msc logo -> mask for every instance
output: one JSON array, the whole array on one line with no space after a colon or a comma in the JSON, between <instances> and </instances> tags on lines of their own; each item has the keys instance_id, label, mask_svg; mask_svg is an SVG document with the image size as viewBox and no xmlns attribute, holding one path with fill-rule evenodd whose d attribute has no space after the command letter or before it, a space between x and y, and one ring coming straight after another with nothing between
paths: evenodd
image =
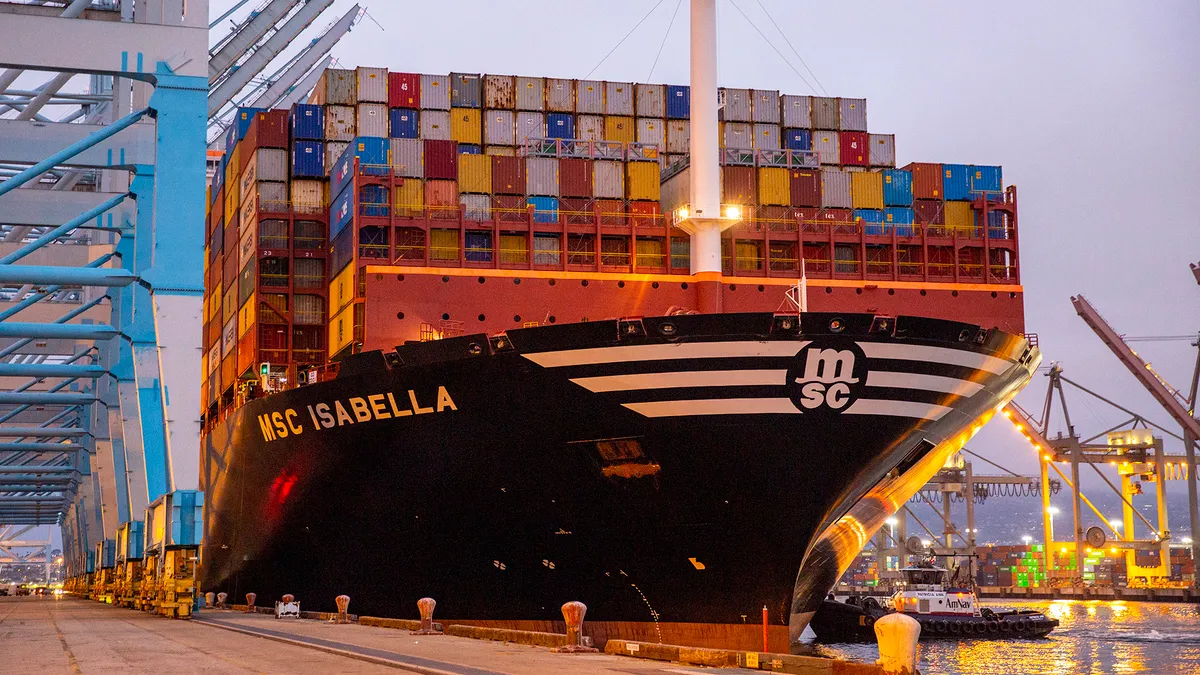
<instances>
[{"instance_id":1,"label":"msc logo","mask_svg":"<svg viewBox=\"0 0 1200 675\"><path fill-rule=\"evenodd\" d=\"M860 348L854 342L842 342L835 345L813 342L798 353L787 373L787 385L791 400L801 410L807 413L840 413L857 399L865 385L866 373L866 359Z\"/></svg>"},{"instance_id":2,"label":"msc logo","mask_svg":"<svg viewBox=\"0 0 1200 675\"><path fill-rule=\"evenodd\" d=\"M343 218L347 216L349 209L349 201L343 201L337 215L337 220Z\"/></svg>"}]
</instances>

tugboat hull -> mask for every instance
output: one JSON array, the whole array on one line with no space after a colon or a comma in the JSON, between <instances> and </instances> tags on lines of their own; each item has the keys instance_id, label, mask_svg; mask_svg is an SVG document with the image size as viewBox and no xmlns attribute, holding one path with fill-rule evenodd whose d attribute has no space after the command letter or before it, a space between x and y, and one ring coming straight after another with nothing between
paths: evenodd
<instances>
[{"instance_id":1,"label":"tugboat hull","mask_svg":"<svg viewBox=\"0 0 1200 675\"><path fill-rule=\"evenodd\" d=\"M935 615L911 615L921 623L920 640L1029 639L1044 638L1058 625L1058 621L1033 610L1012 610L1001 612L991 612L989 616ZM878 619L895 611L882 608L866 608L842 602L825 600L809 625L822 642L875 642L874 624Z\"/></svg>"}]
</instances>

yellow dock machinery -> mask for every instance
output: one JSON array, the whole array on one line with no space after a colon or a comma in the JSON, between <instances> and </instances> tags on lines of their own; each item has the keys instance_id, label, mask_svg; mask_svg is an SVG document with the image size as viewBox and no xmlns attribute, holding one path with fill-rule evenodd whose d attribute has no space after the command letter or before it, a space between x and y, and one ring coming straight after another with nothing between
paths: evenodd
<instances>
[{"instance_id":1,"label":"yellow dock machinery","mask_svg":"<svg viewBox=\"0 0 1200 675\"><path fill-rule=\"evenodd\" d=\"M146 510L145 565L142 597L149 598L150 607L142 608L171 618L190 619L197 604L196 571L203 528L203 492L182 490L169 493L152 503Z\"/></svg>"},{"instance_id":2,"label":"yellow dock machinery","mask_svg":"<svg viewBox=\"0 0 1200 675\"><path fill-rule=\"evenodd\" d=\"M117 531L116 546L116 581L114 587L114 604L122 607L140 608L140 596L143 576L142 569L144 542L143 522L139 521L131 521L121 526Z\"/></svg>"}]
</instances>

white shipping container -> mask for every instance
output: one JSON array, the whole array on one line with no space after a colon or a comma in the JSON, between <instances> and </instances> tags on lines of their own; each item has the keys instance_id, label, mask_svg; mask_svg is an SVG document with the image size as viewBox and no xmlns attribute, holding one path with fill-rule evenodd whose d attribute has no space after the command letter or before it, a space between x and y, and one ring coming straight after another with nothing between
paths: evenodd
<instances>
[{"instance_id":1,"label":"white shipping container","mask_svg":"<svg viewBox=\"0 0 1200 675\"><path fill-rule=\"evenodd\" d=\"M366 67L361 66L356 69L357 85L357 102L388 103L388 70L384 68Z\"/></svg>"},{"instance_id":2,"label":"white shipping container","mask_svg":"<svg viewBox=\"0 0 1200 675\"><path fill-rule=\"evenodd\" d=\"M638 118L636 137L638 143L648 144L652 144L662 150L666 143L666 122L664 119L644 118Z\"/></svg>"},{"instance_id":3,"label":"white shipping container","mask_svg":"<svg viewBox=\"0 0 1200 675\"><path fill-rule=\"evenodd\" d=\"M545 117L543 113L523 111L516 114L516 146L524 145L527 140L531 138L546 138L546 130Z\"/></svg>"},{"instance_id":4,"label":"white shipping container","mask_svg":"<svg viewBox=\"0 0 1200 675\"><path fill-rule=\"evenodd\" d=\"M515 145L515 117L512 110L484 110L484 117L483 142L487 145L501 145L510 146Z\"/></svg>"},{"instance_id":5,"label":"white shipping container","mask_svg":"<svg viewBox=\"0 0 1200 675\"><path fill-rule=\"evenodd\" d=\"M840 98L840 129L848 131L867 131L866 103L866 99Z\"/></svg>"},{"instance_id":6,"label":"white shipping container","mask_svg":"<svg viewBox=\"0 0 1200 675\"><path fill-rule=\"evenodd\" d=\"M895 167L896 162L895 145L895 136L892 134L869 134L869 164L874 167Z\"/></svg>"},{"instance_id":7,"label":"white shipping container","mask_svg":"<svg viewBox=\"0 0 1200 675\"><path fill-rule=\"evenodd\" d=\"M325 141L350 142L356 137L356 108L352 106L325 105Z\"/></svg>"},{"instance_id":8,"label":"white shipping container","mask_svg":"<svg viewBox=\"0 0 1200 675\"><path fill-rule=\"evenodd\" d=\"M759 123L754 125L755 149L776 150L781 149L780 127L776 124Z\"/></svg>"},{"instance_id":9,"label":"white shipping container","mask_svg":"<svg viewBox=\"0 0 1200 675\"><path fill-rule=\"evenodd\" d=\"M420 139L392 139L390 152L393 171L395 175L407 178L423 178L424 174L423 157L424 142Z\"/></svg>"},{"instance_id":10,"label":"white shipping container","mask_svg":"<svg viewBox=\"0 0 1200 675\"><path fill-rule=\"evenodd\" d=\"M665 106L665 85L639 84L636 87L636 115L640 117L661 118L666 117Z\"/></svg>"},{"instance_id":11,"label":"white shipping container","mask_svg":"<svg viewBox=\"0 0 1200 675\"><path fill-rule=\"evenodd\" d=\"M660 200L664 214L672 214L685 204L689 204L691 199L690 192L690 168L689 166L662 183L660 190Z\"/></svg>"},{"instance_id":12,"label":"white shipping container","mask_svg":"<svg viewBox=\"0 0 1200 675\"><path fill-rule=\"evenodd\" d=\"M623 199L625 195L624 190L624 163L620 161L605 161L595 161L593 165L593 197L600 198Z\"/></svg>"},{"instance_id":13,"label":"white shipping container","mask_svg":"<svg viewBox=\"0 0 1200 675\"><path fill-rule=\"evenodd\" d=\"M783 124L784 128L795 128L808 129L812 128L811 103L811 96L783 95L781 103Z\"/></svg>"},{"instance_id":14,"label":"white shipping container","mask_svg":"<svg viewBox=\"0 0 1200 675\"><path fill-rule=\"evenodd\" d=\"M780 119L780 95L778 90L753 90L753 118L756 123L778 124Z\"/></svg>"},{"instance_id":15,"label":"white shipping container","mask_svg":"<svg viewBox=\"0 0 1200 675\"><path fill-rule=\"evenodd\" d=\"M548 78L545 82L545 94L547 111L556 112L564 112L571 113L575 112L575 104L574 81L569 79Z\"/></svg>"},{"instance_id":16,"label":"white shipping container","mask_svg":"<svg viewBox=\"0 0 1200 675\"><path fill-rule=\"evenodd\" d=\"M451 140L451 131L450 112L441 110L422 110L420 117L420 138L430 140Z\"/></svg>"},{"instance_id":17,"label":"white shipping container","mask_svg":"<svg viewBox=\"0 0 1200 675\"><path fill-rule=\"evenodd\" d=\"M545 111L545 89L544 79L539 77L527 77L517 76L516 81L516 109L523 111Z\"/></svg>"},{"instance_id":18,"label":"white shipping container","mask_svg":"<svg viewBox=\"0 0 1200 675\"><path fill-rule=\"evenodd\" d=\"M356 87L356 75L354 70L327 68L322 73L319 80L309 98L310 103L321 105L342 105L353 106L357 103Z\"/></svg>"},{"instance_id":19,"label":"white shipping container","mask_svg":"<svg viewBox=\"0 0 1200 675\"><path fill-rule=\"evenodd\" d=\"M244 199L253 190L255 181L284 181L288 180L287 171L287 151L282 149L264 148L258 148L247 160L239 181L239 187Z\"/></svg>"},{"instance_id":20,"label":"white shipping container","mask_svg":"<svg viewBox=\"0 0 1200 675\"><path fill-rule=\"evenodd\" d=\"M451 89L448 75L421 75L421 95L420 102L422 110L444 110L449 111L451 106ZM422 120L425 114L422 113Z\"/></svg>"},{"instance_id":21,"label":"white shipping container","mask_svg":"<svg viewBox=\"0 0 1200 675\"><path fill-rule=\"evenodd\" d=\"M227 356L233 352L236 347L237 341L237 317L235 313L233 318L229 319L223 326L221 347L222 356Z\"/></svg>"},{"instance_id":22,"label":"white shipping container","mask_svg":"<svg viewBox=\"0 0 1200 675\"><path fill-rule=\"evenodd\" d=\"M537 233L533 237L533 261L534 265L551 265L556 266L561 264L562 242L558 235Z\"/></svg>"},{"instance_id":23,"label":"white shipping container","mask_svg":"<svg viewBox=\"0 0 1200 675\"><path fill-rule=\"evenodd\" d=\"M690 152L690 124L689 120L673 119L667 121L666 138L666 152L683 154Z\"/></svg>"},{"instance_id":24,"label":"white shipping container","mask_svg":"<svg viewBox=\"0 0 1200 675\"><path fill-rule=\"evenodd\" d=\"M753 130L752 126L748 123L740 122L726 122L724 129L724 139L723 146L727 148L740 149L753 149L754 145Z\"/></svg>"},{"instance_id":25,"label":"white shipping container","mask_svg":"<svg viewBox=\"0 0 1200 675\"><path fill-rule=\"evenodd\" d=\"M599 115L605 113L605 84L601 81L580 80L576 84L576 112L582 114L590 114Z\"/></svg>"},{"instance_id":26,"label":"white shipping container","mask_svg":"<svg viewBox=\"0 0 1200 675\"><path fill-rule=\"evenodd\" d=\"M301 179L295 179L291 181L290 187L293 209L296 213L320 213L328 207L324 195L326 182L321 180Z\"/></svg>"},{"instance_id":27,"label":"white shipping container","mask_svg":"<svg viewBox=\"0 0 1200 675\"><path fill-rule=\"evenodd\" d=\"M600 141L604 140L604 118L599 115L578 115L576 119L576 129L575 134L577 139L591 141Z\"/></svg>"},{"instance_id":28,"label":"white shipping container","mask_svg":"<svg viewBox=\"0 0 1200 675\"><path fill-rule=\"evenodd\" d=\"M850 172L836 169L821 168L822 190L822 206L833 208L852 208L850 188L851 180Z\"/></svg>"},{"instance_id":29,"label":"white shipping container","mask_svg":"<svg viewBox=\"0 0 1200 675\"><path fill-rule=\"evenodd\" d=\"M835 131L822 131L815 131L813 135L813 150L817 152L820 163L824 165L836 165L840 164L840 154L838 133Z\"/></svg>"},{"instance_id":30,"label":"white shipping container","mask_svg":"<svg viewBox=\"0 0 1200 675\"><path fill-rule=\"evenodd\" d=\"M839 110L840 106L837 98L825 97L812 97L811 101L812 105L812 118L813 128L821 130L836 130L840 128L839 123Z\"/></svg>"},{"instance_id":31,"label":"white shipping container","mask_svg":"<svg viewBox=\"0 0 1200 675\"><path fill-rule=\"evenodd\" d=\"M386 103L359 103L357 110L357 136L387 138L389 135L389 110Z\"/></svg>"},{"instance_id":32,"label":"white shipping container","mask_svg":"<svg viewBox=\"0 0 1200 675\"><path fill-rule=\"evenodd\" d=\"M260 207L265 210L280 211L286 211L288 200L288 183L284 182L273 182L259 181L257 185Z\"/></svg>"},{"instance_id":33,"label":"white shipping container","mask_svg":"<svg viewBox=\"0 0 1200 675\"><path fill-rule=\"evenodd\" d=\"M526 194L536 196L551 196L556 197L560 195L559 178L559 162L558 158L538 157L528 157L526 161Z\"/></svg>"},{"instance_id":34,"label":"white shipping container","mask_svg":"<svg viewBox=\"0 0 1200 675\"><path fill-rule=\"evenodd\" d=\"M256 257L257 246L256 237L256 227L242 228L238 249L238 257L239 265L244 267L245 265ZM286 246L286 233L283 241Z\"/></svg>"},{"instance_id":35,"label":"white shipping container","mask_svg":"<svg viewBox=\"0 0 1200 675\"><path fill-rule=\"evenodd\" d=\"M483 222L492 220L491 211L491 196L484 194L460 194L460 202L465 208L464 219L474 221Z\"/></svg>"},{"instance_id":36,"label":"white shipping container","mask_svg":"<svg viewBox=\"0 0 1200 675\"><path fill-rule=\"evenodd\" d=\"M325 154L325 165L327 173L336 163L348 146L349 142L333 141L329 141L324 144Z\"/></svg>"},{"instance_id":37,"label":"white shipping container","mask_svg":"<svg viewBox=\"0 0 1200 675\"><path fill-rule=\"evenodd\" d=\"M605 82L605 114L609 115L626 116L634 116L634 84L629 82Z\"/></svg>"},{"instance_id":38,"label":"white shipping container","mask_svg":"<svg viewBox=\"0 0 1200 675\"><path fill-rule=\"evenodd\" d=\"M753 122L751 92L747 89L735 89L723 88L725 103L722 109L723 119L728 122Z\"/></svg>"}]
</instances>

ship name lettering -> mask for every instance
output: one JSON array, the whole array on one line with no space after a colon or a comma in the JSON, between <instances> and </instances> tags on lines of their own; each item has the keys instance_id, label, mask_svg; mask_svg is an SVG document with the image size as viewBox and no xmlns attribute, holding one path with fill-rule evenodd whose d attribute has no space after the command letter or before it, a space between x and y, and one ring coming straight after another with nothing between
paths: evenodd
<instances>
[{"instance_id":1,"label":"ship name lettering","mask_svg":"<svg viewBox=\"0 0 1200 675\"><path fill-rule=\"evenodd\" d=\"M412 406L401 409L393 392L388 392L368 395L364 397L350 397L344 402L336 399L330 403L322 402L306 406L314 431L373 421L458 410L457 406L447 389L439 385L436 395L436 403L422 407L414 390L407 390L408 399ZM293 408L258 415L257 419L263 439L268 442L300 435L305 429L302 414Z\"/></svg>"}]
</instances>

